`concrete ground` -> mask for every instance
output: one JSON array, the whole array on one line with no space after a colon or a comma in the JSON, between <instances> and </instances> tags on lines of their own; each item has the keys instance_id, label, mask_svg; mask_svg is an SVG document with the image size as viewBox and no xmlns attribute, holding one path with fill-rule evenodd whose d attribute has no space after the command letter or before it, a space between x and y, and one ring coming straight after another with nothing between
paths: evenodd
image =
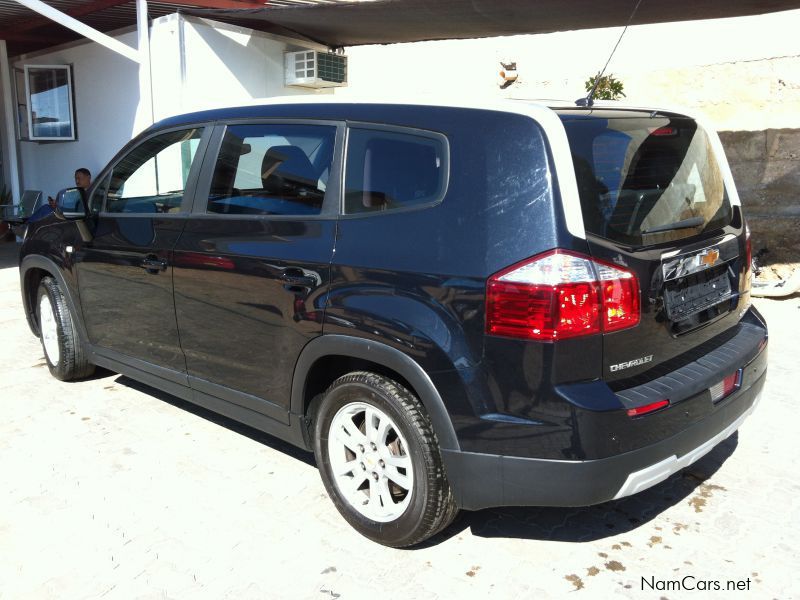
<instances>
[{"instance_id":1,"label":"concrete ground","mask_svg":"<svg viewBox=\"0 0 800 600\"><path fill-rule=\"evenodd\" d=\"M80 383L62 383L49 376L38 340L30 334L22 313L13 243L0 246L0 599L155 598L193 599L374 598L447 598L489 596L496 598L624 597L643 598L719 597L786 598L800 595L800 480L797 467L797 392L800 388L796 343L800 335L800 299L757 301L771 328L769 376L762 403L738 433L684 472L635 497L584 509L500 509L461 514L454 524L424 547L412 550L390 550L363 539L344 522L327 497L310 454L108 371ZM724 592L729 580L746 590ZM677 582L701 592L679 590Z\"/></svg>"}]
</instances>

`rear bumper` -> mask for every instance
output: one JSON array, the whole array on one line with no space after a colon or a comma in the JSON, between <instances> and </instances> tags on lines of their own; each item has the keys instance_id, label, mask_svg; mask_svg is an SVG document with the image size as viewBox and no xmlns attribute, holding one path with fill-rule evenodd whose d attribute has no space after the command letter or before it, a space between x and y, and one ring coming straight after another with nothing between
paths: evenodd
<instances>
[{"instance_id":1,"label":"rear bumper","mask_svg":"<svg viewBox=\"0 0 800 600\"><path fill-rule=\"evenodd\" d=\"M668 438L632 451L594 460L576 461L527 458L449 450L442 450L449 479L459 507L472 510L495 506L587 506L631 495L655 485L699 459L736 431L744 420L755 408L763 387L766 374L767 353L765 348L744 367L743 387L721 402L710 414Z\"/></svg>"}]
</instances>

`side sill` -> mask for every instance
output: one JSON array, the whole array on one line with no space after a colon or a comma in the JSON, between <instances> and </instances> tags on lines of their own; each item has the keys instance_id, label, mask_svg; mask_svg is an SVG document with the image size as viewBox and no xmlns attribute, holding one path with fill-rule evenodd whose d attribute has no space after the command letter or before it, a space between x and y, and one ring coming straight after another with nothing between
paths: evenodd
<instances>
[{"instance_id":1,"label":"side sill","mask_svg":"<svg viewBox=\"0 0 800 600\"><path fill-rule=\"evenodd\" d=\"M97 365L121 374L149 386L206 409L273 436L305 450L310 450L303 434L302 419L295 418L285 424L263 414L191 388L186 384L179 382L181 377L188 379L184 374L176 373L166 369L161 369L172 375L168 378L149 372L106 355L105 353L92 352L92 361Z\"/></svg>"}]
</instances>

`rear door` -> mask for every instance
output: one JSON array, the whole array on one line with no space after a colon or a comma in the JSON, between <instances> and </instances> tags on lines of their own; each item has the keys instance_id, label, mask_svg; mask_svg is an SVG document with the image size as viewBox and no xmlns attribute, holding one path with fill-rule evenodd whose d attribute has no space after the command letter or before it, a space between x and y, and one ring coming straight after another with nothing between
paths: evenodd
<instances>
[{"instance_id":1,"label":"rear door","mask_svg":"<svg viewBox=\"0 0 800 600\"><path fill-rule=\"evenodd\" d=\"M603 377L609 381L628 378L658 366L664 373L680 366L682 355L703 345L737 324L750 299L745 256L745 230L739 205L732 204L712 138L694 120L672 114L605 110L589 112L561 112L571 147L590 252L596 258L622 267L635 273L640 285L641 322L635 327L603 335Z\"/></svg>"},{"instance_id":2,"label":"rear door","mask_svg":"<svg viewBox=\"0 0 800 600\"><path fill-rule=\"evenodd\" d=\"M303 346L320 333L329 284L339 201L339 149L343 126L328 122L257 121L232 123L218 127L200 183L194 211L175 249L175 309L192 388L286 422L294 364Z\"/></svg>"},{"instance_id":3,"label":"rear door","mask_svg":"<svg viewBox=\"0 0 800 600\"><path fill-rule=\"evenodd\" d=\"M110 351L138 359L150 365L150 370L161 367L182 374L184 384L186 366L179 340L174 310L172 280L172 250L187 220L201 157L211 131L211 126L190 126L154 133L123 154L100 178L90 200L96 221L92 240L76 250L75 257L83 315L90 341L100 352Z\"/></svg>"}]
</instances>

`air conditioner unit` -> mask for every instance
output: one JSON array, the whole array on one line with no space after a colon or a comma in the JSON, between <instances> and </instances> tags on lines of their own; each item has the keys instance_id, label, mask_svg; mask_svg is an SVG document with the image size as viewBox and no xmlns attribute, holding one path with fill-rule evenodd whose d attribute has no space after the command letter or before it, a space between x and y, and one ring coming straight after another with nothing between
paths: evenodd
<instances>
[{"instance_id":1,"label":"air conditioner unit","mask_svg":"<svg viewBox=\"0 0 800 600\"><path fill-rule=\"evenodd\" d=\"M285 53L285 78L287 86L295 86L317 88L339 87L347 85L347 57L344 55L311 50L289 52Z\"/></svg>"}]
</instances>

